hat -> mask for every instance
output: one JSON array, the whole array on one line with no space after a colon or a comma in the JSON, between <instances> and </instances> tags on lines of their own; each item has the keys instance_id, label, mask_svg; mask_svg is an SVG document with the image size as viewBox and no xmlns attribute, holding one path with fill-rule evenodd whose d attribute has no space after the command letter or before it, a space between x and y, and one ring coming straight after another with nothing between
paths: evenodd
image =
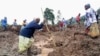
<instances>
[{"instance_id":1,"label":"hat","mask_svg":"<svg viewBox=\"0 0 100 56\"><path fill-rule=\"evenodd\" d=\"M91 7L90 4L86 4L85 6L86 8L90 8Z\"/></svg>"}]
</instances>

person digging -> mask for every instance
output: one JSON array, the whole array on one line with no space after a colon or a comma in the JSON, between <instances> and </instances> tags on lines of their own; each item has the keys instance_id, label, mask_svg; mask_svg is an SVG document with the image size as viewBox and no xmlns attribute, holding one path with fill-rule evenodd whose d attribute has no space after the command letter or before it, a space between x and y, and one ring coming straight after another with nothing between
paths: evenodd
<instances>
[{"instance_id":1,"label":"person digging","mask_svg":"<svg viewBox=\"0 0 100 56\"><path fill-rule=\"evenodd\" d=\"M25 51L27 51L27 55L29 56L33 56L31 54L31 50L32 40L32 36L34 40L34 37L33 36L36 29L40 29L44 26L45 20L40 24L37 24L40 22L40 18L36 18L36 19L32 21L28 24L22 29L20 30L19 37L19 51L18 49L19 54L21 54Z\"/></svg>"}]
</instances>

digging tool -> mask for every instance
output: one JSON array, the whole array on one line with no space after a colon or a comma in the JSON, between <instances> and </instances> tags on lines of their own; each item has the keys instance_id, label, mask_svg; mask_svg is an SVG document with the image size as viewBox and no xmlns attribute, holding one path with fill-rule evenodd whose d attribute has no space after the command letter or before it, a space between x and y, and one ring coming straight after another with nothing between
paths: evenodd
<instances>
[{"instance_id":1,"label":"digging tool","mask_svg":"<svg viewBox=\"0 0 100 56\"><path fill-rule=\"evenodd\" d=\"M51 34L49 27L48 29L47 23L45 23L47 31L49 32L51 36L50 37L48 40L49 41L53 41L54 47L55 45L56 47L55 42L53 38L54 37L52 33ZM43 16L44 14L42 8L41 9L42 14ZM48 19L44 18L44 16L43 17L45 21L46 20Z\"/></svg>"},{"instance_id":2,"label":"digging tool","mask_svg":"<svg viewBox=\"0 0 100 56\"><path fill-rule=\"evenodd\" d=\"M47 31L50 32L50 31L47 25L47 22L45 23ZM43 16L44 14L42 8L41 7L42 14ZM45 21L46 19L44 17L44 15L43 17L44 19Z\"/></svg>"}]
</instances>

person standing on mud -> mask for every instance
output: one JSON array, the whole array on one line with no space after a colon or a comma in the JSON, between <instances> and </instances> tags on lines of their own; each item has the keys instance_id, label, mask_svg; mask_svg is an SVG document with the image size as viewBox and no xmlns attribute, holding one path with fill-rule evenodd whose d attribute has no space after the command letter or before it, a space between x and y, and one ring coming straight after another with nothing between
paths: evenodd
<instances>
[{"instance_id":1,"label":"person standing on mud","mask_svg":"<svg viewBox=\"0 0 100 56\"><path fill-rule=\"evenodd\" d=\"M63 29L63 25L64 25L62 21L60 21L58 22L59 28L59 30L62 31Z\"/></svg>"},{"instance_id":2,"label":"person standing on mud","mask_svg":"<svg viewBox=\"0 0 100 56\"><path fill-rule=\"evenodd\" d=\"M85 22L86 30L86 34L90 35L91 37L95 37L99 35L99 31L96 18L95 12L93 8L91 8L90 4L86 4L85 6L86 14L86 18L84 24Z\"/></svg>"},{"instance_id":3,"label":"person standing on mud","mask_svg":"<svg viewBox=\"0 0 100 56\"><path fill-rule=\"evenodd\" d=\"M80 14L81 16L80 12L76 18L76 22L78 23L79 26L80 24Z\"/></svg>"},{"instance_id":4,"label":"person standing on mud","mask_svg":"<svg viewBox=\"0 0 100 56\"><path fill-rule=\"evenodd\" d=\"M7 17L3 17L5 18L1 20L1 24L3 29L3 31L7 30Z\"/></svg>"},{"instance_id":5,"label":"person standing on mud","mask_svg":"<svg viewBox=\"0 0 100 56\"><path fill-rule=\"evenodd\" d=\"M12 26L12 29L16 29L17 25L17 20L15 18Z\"/></svg>"},{"instance_id":6,"label":"person standing on mud","mask_svg":"<svg viewBox=\"0 0 100 56\"><path fill-rule=\"evenodd\" d=\"M67 23L65 19L64 18L62 19L63 25L63 29L64 31L67 27Z\"/></svg>"},{"instance_id":7,"label":"person standing on mud","mask_svg":"<svg viewBox=\"0 0 100 56\"><path fill-rule=\"evenodd\" d=\"M19 52L20 54L27 50L27 55L31 56L32 55L28 53L31 53L31 51L32 39L30 38L32 38L34 33L36 29L41 29L43 26L45 22L45 20L43 21L44 22L39 25L38 23L40 22L40 18L36 18L36 19L32 21L28 24L22 29L20 30L19 37Z\"/></svg>"}]
</instances>

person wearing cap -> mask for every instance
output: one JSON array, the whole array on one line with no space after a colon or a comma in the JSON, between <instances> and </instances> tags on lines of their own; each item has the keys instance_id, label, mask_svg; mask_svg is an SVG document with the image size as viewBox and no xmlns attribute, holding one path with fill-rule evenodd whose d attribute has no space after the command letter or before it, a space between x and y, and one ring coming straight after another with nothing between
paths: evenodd
<instances>
[{"instance_id":1,"label":"person wearing cap","mask_svg":"<svg viewBox=\"0 0 100 56\"><path fill-rule=\"evenodd\" d=\"M97 37L95 36L99 35L99 31L96 18L95 12L93 8L91 8L90 4L86 4L85 6L86 14L85 13L86 17L85 22L84 21L86 28L86 34L90 35L92 37Z\"/></svg>"},{"instance_id":2,"label":"person wearing cap","mask_svg":"<svg viewBox=\"0 0 100 56\"><path fill-rule=\"evenodd\" d=\"M41 29L43 26L45 22L45 20L42 22L44 23L38 24L40 22L40 18L36 18L36 19L32 21L28 24L22 29L20 30L19 37L19 53L22 53L27 50L28 51L30 51L30 49L32 42L32 38L31 40L32 36L34 40L34 36L33 36L36 29Z\"/></svg>"}]
</instances>

